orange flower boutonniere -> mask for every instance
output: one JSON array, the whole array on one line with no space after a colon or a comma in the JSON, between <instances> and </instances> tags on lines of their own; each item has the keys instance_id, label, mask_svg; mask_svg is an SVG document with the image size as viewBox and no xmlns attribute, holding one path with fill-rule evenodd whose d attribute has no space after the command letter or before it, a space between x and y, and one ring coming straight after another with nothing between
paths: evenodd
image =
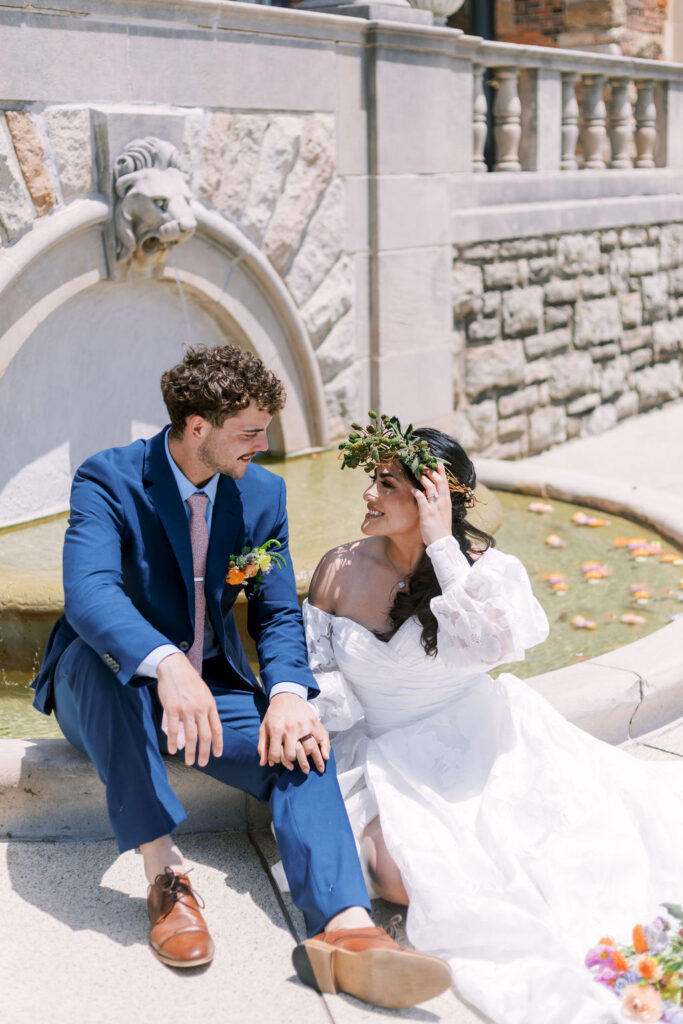
<instances>
[{"instance_id":1,"label":"orange flower boutonniere","mask_svg":"<svg viewBox=\"0 0 683 1024\"><path fill-rule=\"evenodd\" d=\"M249 580L254 580L253 591L257 592L266 576L274 566L284 568L286 563L283 556L270 549L274 546L280 547L281 543L276 539L270 539L260 546L252 548L245 546L240 554L234 554L230 556L226 582L232 585L246 585Z\"/></svg>"}]
</instances>

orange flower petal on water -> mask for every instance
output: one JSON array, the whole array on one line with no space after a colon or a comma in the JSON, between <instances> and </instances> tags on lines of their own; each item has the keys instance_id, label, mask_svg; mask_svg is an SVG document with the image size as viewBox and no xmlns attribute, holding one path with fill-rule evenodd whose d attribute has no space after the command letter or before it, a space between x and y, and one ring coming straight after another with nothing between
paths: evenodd
<instances>
[{"instance_id":1,"label":"orange flower petal on water","mask_svg":"<svg viewBox=\"0 0 683 1024\"><path fill-rule=\"evenodd\" d=\"M633 929L632 935L633 937L633 943L636 953L642 954L648 951L648 945L645 936L643 926L638 923Z\"/></svg>"},{"instance_id":2,"label":"orange flower petal on water","mask_svg":"<svg viewBox=\"0 0 683 1024\"><path fill-rule=\"evenodd\" d=\"M563 592L568 590L570 588L566 582L557 582L551 585L554 591Z\"/></svg>"},{"instance_id":3,"label":"orange flower petal on water","mask_svg":"<svg viewBox=\"0 0 683 1024\"><path fill-rule=\"evenodd\" d=\"M640 558L643 557L648 557L652 554L651 550L647 547L643 547L633 548L631 552L634 557Z\"/></svg>"},{"instance_id":4,"label":"orange flower petal on water","mask_svg":"<svg viewBox=\"0 0 683 1024\"><path fill-rule=\"evenodd\" d=\"M633 597L638 600L647 600L652 596L651 591L643 589L644 590L637 590L633 593Z\"/></svg>"},{"instance_id":5,"label":"orange flower petal on water","mask_svg":"<svg viewBox=\"0 0 683 1024\"><path fill-rule=\"evenodd\" d=\"M577 615L571 620L570 624L577 629L584 629L593 630L597 628L597 624L593 621L586 618L580 615Z\"/></svg>"},{"instance_id":6,"label":"orange flower petal on water","mask_svg":"<svg viewBox=\"0 0 683 1024\"><path fill-rule=\"evenodd\" d=\"M622 536L614 538L613 544L618 547L626 547L629 542L629 538Z\"/></svg>"},{"instance_id":7,"label":"orange flower petal on water","mask_svg":"<svg viewBox=\"0 0 683 1024\"><path fill-rule=\"evenodd\" d=\"M648 542L647 538L639 537L629 538L627 543L629 547L637 548L647 544Z\"/></svg>"},{"instance_id":8,"label":"orange flower petal on water","mask_svg":"<svg viewBox=\"0 0 683 1024\"><path fill-rule=\"evenodd\" d=\"M660 561L664 563L670 563L672 564L676 562L679 556L675 554L668 553L661 556Z\"/></svg>"}]
</instances>

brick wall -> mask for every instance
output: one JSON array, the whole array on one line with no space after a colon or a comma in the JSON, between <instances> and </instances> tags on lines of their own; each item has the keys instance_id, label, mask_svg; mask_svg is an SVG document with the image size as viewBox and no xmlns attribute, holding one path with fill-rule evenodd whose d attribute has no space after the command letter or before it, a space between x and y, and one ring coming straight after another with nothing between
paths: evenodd
<instances>
[{"instance_id":1,"label":"brick wall","mask_svg":"<svg viewBox=\"0 0 683 1024\"><path fill-rule=\"evenodd\" d=\"M595 49L610 52L622 52L627 55L657 59L662 56L664 27L669 0L498 0L495 6L496 36L498 40L523 44Z\"/></svg>"},{"instance_id":2,"label":"brick wall","mask_svg":"<svg viewBox=\"0 0 683 1024\"><path fill-rule=\"evenodd\" d=\"M495 10L496 16L496 38L501 41L530 45L557 46L560 35L566 31L566 0L498 0Z\"/></svg>"}]
</instances>

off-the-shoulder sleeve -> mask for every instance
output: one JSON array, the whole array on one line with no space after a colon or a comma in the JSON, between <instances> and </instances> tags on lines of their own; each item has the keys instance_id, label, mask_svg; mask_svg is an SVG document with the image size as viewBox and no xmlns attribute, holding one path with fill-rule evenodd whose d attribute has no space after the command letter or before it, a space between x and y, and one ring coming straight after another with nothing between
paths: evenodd
<instances>
[{"instance_id":1,"label":"off-the-shoulder sleeve","mask_svg":"<svg viewBox=\"0 0 683 1024\"><path fill-rule=\"evenodd\" d=\"M328 731L335 733L348 729L363 717L363 709L353 693L336 663L333 642L333 629L334 617L305 601L303 607L303 614L309 663L320 689L320 695L311 701L318 715Z\"/></svg>"},{"instance_id":2,"label":"off-the-shoulder sleeve","mask_svg":"<svg viewBox=\"0 0 683 1024\"><path fill-rule=\"evenodd\" d=\"M461 669L483 667L488 670L499 664L521 660L526 650L547 638L549 629L545 613L533 594L527 573L519 560L494 548L487 549L471 567L453 536L435 541L427 550L442 590L442 594L432 599L430 607L438 622L438 651Z\"/></svg>"}]
</instances>

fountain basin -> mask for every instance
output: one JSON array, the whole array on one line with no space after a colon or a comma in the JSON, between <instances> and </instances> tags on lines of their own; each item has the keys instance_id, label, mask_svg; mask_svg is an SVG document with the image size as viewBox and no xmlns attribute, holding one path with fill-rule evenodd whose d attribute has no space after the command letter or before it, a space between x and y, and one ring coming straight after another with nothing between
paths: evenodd
<instances>
[{"instance_id":1,"label":"fountain basin","mask_svg":"<svg viewBox=\"0 0 683 1024\"><path fill-rule=\"evenodd\" d=\"M653 593L653 601L636 602L628 591L627 582L645 571L612 547L612 536L644 532L614 516L600 530L580 529L571 520L572 513L591 511L556 502L548 515L529 515L529 494L570 498L570 490L548 487L548 481L519 481L509 463L483 462L479 472L499 487L506 506L504 517L498 495L481 484L472 518L487 531L496 533L501 549L516 553L524 563L551 623L551 640L531 650L524 661L504 668L522 677L545 676L567 665L576 669L575 662L603 656L667 622L680 609L678 579L682 572L676 566L648 564L645 574ZM28 684L36 672L51 625L62 609L61 550L67 518L61 516L0 534L0 725L0 735L16 737L61 736L56 721L31 711ZM293 556L300 602L307 594L311 573L323 553L336 543L358 537L363 506L361 496L365 483L363 474L339 473L336 453L328 452L304 458L269 461L272 469L284 477L288 485ZM587 585L578 566L587 557L609 563L611 577L594 586ZM256 663L256 651L246 629L246 602L241 598L234 609L250 660ZM542 578L557 569L567 571L569 593L555 593ZM569 623L576 612L597 622L595 632L578 632ZM564 551L552 551L543 543L548 534L560 532L568 545ZM619 621L622 613L638 614L641 625L628 626ZM595 506L600 500L593 485L583 495ZM568 701L563 689L576 689L567 680L554 698ZM590 688L598 688L596 668ZM609 506L610 513L620 506L615 500ZM521 485L528 495L515 493ZM626 678L633 687L632 673ZM660 595L668 587L669 597Z\"/></svg>"}]
</instances>

